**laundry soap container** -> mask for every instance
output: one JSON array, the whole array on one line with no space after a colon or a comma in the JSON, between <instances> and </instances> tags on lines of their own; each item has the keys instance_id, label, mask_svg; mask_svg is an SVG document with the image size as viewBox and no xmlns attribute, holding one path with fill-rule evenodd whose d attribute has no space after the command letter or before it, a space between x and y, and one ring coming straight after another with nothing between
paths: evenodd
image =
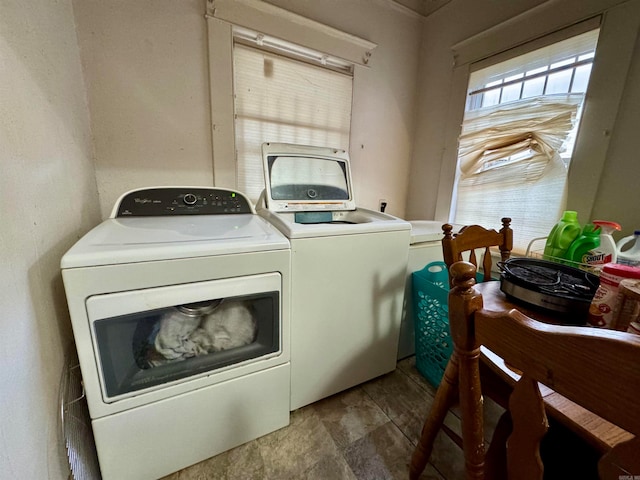
<instances>
[{"instance_id":1,"label":"laundry soap container","mask_svg":"<svg viewBox=\"0 0 640 480\"><path fill-rule=\"evenodd\" d=\"M572 242L567 251L565 258L573 262L580 263L590 263L590 259L593 259L595 250L600 246L600 227L593 224L587 224L583 229L581 234Z\"/></svg>"},{"instance_id":2,"label":"laundry soap container","mask_svg":"<svg viewBox=\"0 0 640 480\"><path fill-rule=\"evenodd\" d=\"M618 242L617 247L617 263L632 266L640 266L640 230L635 230L633 236L625 237ZM628 247L625 251L622 249Z\"/></svg>"},{"instance_id":3,"label":"laundry soap container","mask_svg":"<svg viewBox=\"0 0 640 480\"><path fill-rule=\"evenodd\" d=\"M552 229L547 239L544 250L544 258L549 260L565 258L567 251L576 238L581 234L581 227L578 220L576 211L565 211L561 219Z\"/></svg>"}]
</instances>

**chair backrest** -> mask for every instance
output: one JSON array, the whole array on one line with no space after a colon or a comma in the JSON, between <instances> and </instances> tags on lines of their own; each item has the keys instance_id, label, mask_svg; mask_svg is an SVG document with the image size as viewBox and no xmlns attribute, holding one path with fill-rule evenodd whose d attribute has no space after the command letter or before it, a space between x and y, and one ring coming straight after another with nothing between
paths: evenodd
<instances>
[{"instance_id":1,"label":"chair backrest","mask_svg":"<svg viewBox=\"0 0 640 480\"><path fill-rule=\"evenodd\" d=\"M483 309L482 295L474 288L476 267L467 262L457 262L450 269L454 284L449 296L449 319L453 340L460 357L460 399L462 410L463 436L466 428L473 433L463 440L466 463L482 470L484 463L484 449L482 445L482 402L477 392L481 391L478 356L481 345L503 358L506 363L523 372L508 401L514 427L507 443L507 464L508 478L521 480L542 478L543 469L539 453L539 442L546 431L547 425L544 407L538 384L542 383L561 395L632 434L636 437L617 445L600 459L599 470L600 478L626 478L627 473L640 472L640 410L638 402L640 395L640 335L603 329L549 325L529 318L517 310L494 312Z\"/></svg>"},{"instance_id":2,"label":"chair backrest","mask_svg":"<svg viewBox=\"0 0 640 480\"><path fill-rule=\"evenodd\" d=\"M466 260L478 267L478 263L475 251L477 249L484 249L482 265L483 275L483 281L491 280L492 260L489 247L498 247L500 252L502 261L506 261L510 256L513 245L513 232L510 226L511 218L505 217L501 219L502 227L499 232L493 229L487 229L478 225L471 225L463 227L458 233L453 233L453 226L445 223L442 227L444 234L442 241L443 257L445 263L449 268L455 262ZM467 258L463 258L464 252L468 252ZM451 276L449 276L451 285Z\"/></svg>"}]
</instances>

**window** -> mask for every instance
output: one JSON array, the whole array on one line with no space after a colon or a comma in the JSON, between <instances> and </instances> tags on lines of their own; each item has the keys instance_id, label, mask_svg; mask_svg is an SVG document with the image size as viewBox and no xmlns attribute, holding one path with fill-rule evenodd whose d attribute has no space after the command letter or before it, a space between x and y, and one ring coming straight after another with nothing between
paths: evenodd
<instances>
[{"instance_id":1,"label":"window","mask_svg":"<svg viewBox=\"0 0 640 480\"><path fill-rule=\"evenodd\" d=\"M599 31L596 29L510 59L477 69L471 72L464 118L458 149L458 166L452 206L452 220L459 224L477 223L490 226L496 224L496 217L508 216L517 219L519 235L514 239L514 251L525 251L528 243L534 238L546 236L565 208L566 202L568 171L592 64Z\"/></svg>"},{"instance_id":2,"label":"window","mask_svg":"<svg viewBox=\"0 0 640 480\"><path fill-rule=\"evenodd\" d=\"M234 72L235 138L237 170L237 187L255 201L265 187L261 151L262 142L280 142L316 146L326 146L349 150L349 142L353 78L351 72L353 66L322 54L313 52L256 34L258 42L255 47L246 45L247 32L243 30L242 40L236 39L233 50ZM265 44L269 45L269 50L263 49ZM317 58L317 65L310 63Z\"/></svg>"},{"instance_id":3,"label":"window","mask_svg":"<svg viewBox=\"0 0 640 480\"><path fill-rule=\"evenodd\" d=\"M241 190L255 200L264 187L260 146L265 141L291 142L349 149L351 102L354 79L370 61L376 44L259 0L216 0L206 2L208 40L214 185Z\"/></svg>"}]
</instances>

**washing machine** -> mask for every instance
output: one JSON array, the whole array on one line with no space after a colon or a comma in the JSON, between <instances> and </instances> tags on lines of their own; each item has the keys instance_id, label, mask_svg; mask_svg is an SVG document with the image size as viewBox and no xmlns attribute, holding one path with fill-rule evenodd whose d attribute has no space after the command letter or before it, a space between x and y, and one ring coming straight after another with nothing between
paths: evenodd
<instances>
[{"instance_id":1,"label":"washing machine","mask_svg":"<svg viewBox=\"0 0 640 480\"><path fill-rule=\"evenodd\" d=\"M443 236L442 226L444 222L423 220L408 221L411 225L411 231L405 287L405 299L402 313L398 351L398 360L408 357L415 354L415 320L412 301L412 273L421 270L429 263L443 260L443 256L441 243Z\"/></svg>"},{"instance_id":2,"label":"washing machine","mask_svg":"<svg viewBox=\"0 0 640 480\"><path fill-rule=\"evenodd\" d=\"M197 187L159 187L129 191L118 200L110 217L84 236L62 258L61 267L84 388L103 479L157 479L289 424L290 377L290 241L256 213L253 205L242 193L228 189Z\"/></svg>"},{"instance_id":3,"label":"washing machine","mask_svg":"<svg viewBox=\"0 0 640 480\"><path fill-rule=\"evenodd\" d=\"M348 153L344 150L267 142L262 148L266 187L258 206L258 212L289 239L292 253L291 328L291 409L296 409L391 371L396 365L411 225L407 222L387 214L357 207L353 194Z\"/></svg>"}]
</instances>

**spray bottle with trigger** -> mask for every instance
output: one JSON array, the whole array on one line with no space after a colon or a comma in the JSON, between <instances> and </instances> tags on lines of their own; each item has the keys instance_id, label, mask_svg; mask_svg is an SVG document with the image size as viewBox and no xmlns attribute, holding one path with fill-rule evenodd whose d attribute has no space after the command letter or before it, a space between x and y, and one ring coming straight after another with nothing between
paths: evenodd
<instances>
[{"instance_id":1,"label":"spray bottle with trigger","mask_svg":"<svg viewBox=\"0 0 640 480\"><path fill-rule=\"evenodd\" d=\"M593 258L587 263L600 265L608 263L615 263L617 259L617 255L618 249L612 235L613 231L620 231L621 227L618 223L609 221L595 220L594 219L593 224L600 227L600 245L592 252Z\"/></svg>"}]
</instances>

